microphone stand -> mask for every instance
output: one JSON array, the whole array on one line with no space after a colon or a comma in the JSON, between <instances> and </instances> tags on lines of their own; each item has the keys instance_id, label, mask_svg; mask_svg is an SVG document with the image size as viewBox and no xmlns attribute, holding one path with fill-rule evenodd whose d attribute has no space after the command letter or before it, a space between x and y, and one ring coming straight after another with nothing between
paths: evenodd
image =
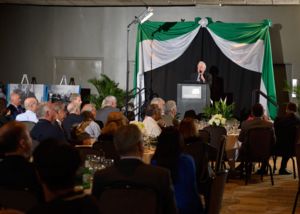
<instances>
[{"instance_id":1,"label":"microphone stand","mask_svg":"<svg viewBox=\"0 0 300 214\"><path fill-rule=\"evenodd\" d=\"M127 65L126 68L127 66L126 70L127 68L126 75L126 97L125 112L125 116L128 116L128 110L129 94L129 76L130 72L129 63L129 41L130 27L133 23L134 24L138 23L138 17L135 16L134 20L132 20L132 22L128 24L127 29L127 34L126 51L127 51L126 54L126 61Z\"/></svg>"}]
</instances>

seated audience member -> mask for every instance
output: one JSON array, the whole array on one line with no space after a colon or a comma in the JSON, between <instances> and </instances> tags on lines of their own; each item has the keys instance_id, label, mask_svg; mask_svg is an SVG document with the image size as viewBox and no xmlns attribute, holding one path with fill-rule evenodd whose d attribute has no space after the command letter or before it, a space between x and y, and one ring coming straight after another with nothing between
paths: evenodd
<instances>
[{"instance_id":1,"label":"seated audience member","mask_svg":"<svg viewBox=\"0 0 300 214\"><path fill-rule=\"evenodd\" d=\"M148 187L157 191L160 205L160 213L172 214L177 213L173 190L169 172L165 169L148 165L142 162L143 150L143 139L142 134L136 125L131 124L131 125L121 127L115 134L114 139L115 146L121 157L120 161L115 163L112 167L101 170L96 172L93 181L92 194L98 198L99 198L106 187L120 181L136 182L142 185L147 185Z\"/></svg>"},{"instance_id":2,"label":"seated audience member","mask_svg":"<svg viewBox=\"0 0 300 214\"><path fill-rule=\"evenodd\" d=\"M165 115L165 102L162 98L158 97L154 97L151 101L150 104L154 104L157 105L161 112L161 116ZM157 121L157 124L161 127L165 127L167 126L165 122L162 117Z\"/></svg>"},{"instance_id":3,"label":"seated audience member","mask_svg":"<svg viewBox=\"0 0 300 214\"><path fill-rule=\"evenodd\" d=\"M27 121L35 123L39 122L38 121L38 117L37 119L36 113L38 105L38 103L37 99L33 97L28 97L30 98L26 98L24 102L24 106L26 110L25 112L17 115L16 117L16 121Z\"/></svg>"},{"instance_id":4,"label":"seated audience member","mask_svg":"<svg viewBox=\"0 0 300 214\"><path fill-rule=\"evenodd\" d=\"M176 203L180 214L196 214L203 213L203 208L197 190L196 177L196 173L195 164L193 158L189 155L183 153L183 137L177 129L173 127L169 127L164 129L161 134L158 138L158 142L156 150L151 162L154 165L160 166L170 170L175 191Z\"/></svg>"},{"instance_id":5,"label":"seated audience member","mask_svg":"<svg viewBox=\"0 0 300 214\"><path fill-rule=\"evenodd\" d=\"M176 119L177 109L176 102L173 100L168 100L165 105L165 113L166 114L162 115L162 120L163 120L166 127L173 126L177 127L179 124L178 120Z\"/></svg>"},{"instance_id":6,"label":"seated audience member","mask_svg":"<svg viewBox=\"0 0 300 214\"><path fill-rule=\"evenodd\" d=\"M70 96L70 103L71 103L78 106L80 110L80 108L82 103L81 95L77 93L72 93Z\"/></svg>"},{"instance_id":7,"label":"seated audience member","mask_svg":"<svg viewBox=\"0 0 300 214\"><path fill-rule=\"evenodd\" d=\"M30 133L32 138L33 139L39 142L43 141L49 138L52 138L60 140L65 140L65 137L63 131L53 124L57 117L57 114L52 103L48 102L44 103L40 103L37 110L37 115L39 119L38 123L33 127Z\"/></svg>"},{"instance_id":8,"label":"seated audience member","mask_svg":"<svg viewBox=\"0 0 300 214\"><path fill-rule=\"evenodd\" d=\"M81 113L85 111L87 111L91 112L95 120L96 116L96 108L94 104L86 104L82 107L81 112Z\"/></svg>"},{"instance_id":9,"label":"seated audience member","mask_svg":"<svg viewBox=\"0 0 300 214\"><path fill-rule=\"evenodd\" d=\"M6 106L6 100L4 98L0 98L0 127L7 123L8 122L12 120L10 113L10 112Z\"/></svg>"},{"instance_id":10,"label":"seated audience member","mask_svg":"<svg viewBox=\"0 0 300 214\"><path fill-rule=\"evenodd\" d=\"M245 142L247 133L250 130L256 128L270 128L273 132L273 141L275 144L275 134L274 130L273 123L264 119L263 114L264 116L264 109L262 105L258 103L252 107L251 112L253 119L251 120L247 120L241 123L241 131L239 135L238 139L242 144L241 148L239 150L239 157L243 157L245 149L243 142L244 143ZM266 166L262 166L261 169L264 170Z\"/></svg>"},{"instance_id":11,"label":"seated audience member","mask_svg":"<svg viewBox=\"0 0 300 214\"><path fill-rule=\"evenodd\" d=\"M195 142L200 140L198 134L195 123L193 118L187 117L182 120L179 126L179 131L182 135L184 139L184 142L187 143Z\"/></svg>"},{"instance_id":12,"label":"seated audience member","mask_svg":"<svg viewBox=\"0 0 300 214\"><path fill-rule=\"evenodd\" d=\"M160 135L161 131L161 129L157 122L157 121L161 119L161 111L157 105L156 104L152 104L148 106L146 110L146 114L144 119L143 121L147 135L153 137L157 137Z\"/></svg>"},{"instance_id":13,"label":"seated audience member","mask_svg":"<svg viewBox=\"0 0 300 214\"><path fill-rule=\"evenodd\" d=\"M162 115L166 114L165 113L165 102L162 98L158 97L154 97L151 101L150 104L156 104L160 110Z\"/></svg>"},{"instance_id":14,"label":"seated audience member","mask_svg":"<svg viewBox=\"0 0 300 214\"><path fill-rule=\"evenodd\" d=\"M21 98L19 94L14 92L10 94L10 103L8 107L6 107L10 110L12 118L13 119L15 119L17 115L25 112L25 110L21 105Z\"/></svg>"},{"instance_id":15,"label":"seated audience member","mask_svg":"<svg viewBox=\"0 0 300 214\"><path fill-rule=\"evenodd\" d=\"M253 119L244 121L241 125L241 130L238 140L243 143L245 140L246 132L247 134L248 130L255 128L270 128L274 130L273 127L273 123L268 121L264 119L263 114L264 116L264 109L262 105L258 103L252 107L252 113ZM274 138L275 140L275 136L274 134Z\"/></svg>"},{"instance_id":16,"label":"seated audience member","mask_svg":"<svg viewBox=\"0 0 300 214\"><path fill-rule=\"evenodd\" d=\"M90 137L96 140L99 136L101 132L99 125L94 121L94 115L89 111L85 111L81 113L81 116L83 120L79 125L75 128L77 133L76 135L80 135L80 134L85 132L85 133L89 134Z\"/></svg>"},{"instance_id":17,"label":"seated audience member","mask_svg":"<svg viewBox=\"0 0 300 214\"><path fill-rule=\"evenodd\" d=\"M184 118L188 118L197 119L197 116L195 110L190 109L192 110L187 110L184 114Z\"/></svg>"},{"instance_id":18,"label":"seated audience member","mask_svg":"<svg viewBox=\"0 0 300 214\"><path fill-rule=\"evenodd\" d=\"M279 172L280 175L287 175L292 173L288 171L287 172L286 166L287 168L287 163L289 158L288 154L284 154L289 152L290 154L289 149L294 147L296 138L297 136L297 129L300 125L300 119L296 114L297 110L297 106L295 103L289 102L286 108L286 113L285 115L281 117L277 117L274 122L274 126L277 139L276 148L282 152L282 156L281 165Z\"/></svg>"},{"instance_id":19,"label":"seated audience member","mask_svg":"<svg viewBox=\"0 0 300 214\"><path fill-rule=\"evenodd\" d=\"M47 214L60 213L85 214L83 213L95 214L99 213L97 202L93 197L85 195L81 192L76 192L74 189L76 173L81 163L80 155L75 148L68 144L57 140L50 139L40 144L36 149L33 155L36 168L43 186L45 198L45 203L40 204L30 210L27 214Z\"/></svg>"},{"instance_id":20,"label":"seated audience member","mask_svg":"<svg viewBox=\"0 0 300 214\"><path fill-rule=\"evenodd\" d=\"M105 98L102 102L101 109L97 111L96 116L96 121L101 121L103 124L104 125L106 124L107 118L110 112L117 112L121 111L117 108L117 101L116 97L110 95L110 96L105 97Z\"/></svg>"},{"instance_id":21,"label":"seated audience member","mask_svg":"<svg viewBox=\"0 0 300 214\"><path fill-rule=\"evenodd\" d=\"M134 104L131 102L129 103L128 104L127 114L125 114L129 122L132 121L136 120L135 119ZM126 108L126 107L121 110L125 113L127 112L125 112Z\"/></svg>"},{"instance_id":22,"label":"seated audience member","mask_svg":"<svg viewBox=\"0 0 300 214\"><path fill-rule=\"evenodd\" d=\"M32 142L26 127L23 123L15 121L11 121L6 124L0 128L0 152L3 156L0 160L0 169L1 173L0 180L0 186L19 190L27 190L33 193L39 200L43 200L43 195L41 186L33 164L28 162L31 155L31 150Z\"/></svg>"},{"instance_id":23,"label":"seated audience member","mask_svg":"<svg viewBox=\"0 0 300 214\"><path fill-rule=\"evenodd\" d=\"M70 103L69 103L67 107L68 114L62 123L62 126L64 130L67 137L67 140L70 142L72 142L72 137L71 133L74 127L75 127L82 122L83 119L82 118L80 114L80 107L78 104Z\"/></svg>"},{"instance_id":24,"label":"seated audience member","mask_svg":"<svg viewBox=\"0 0 300 214\"><path fill-rule=\"evenodd\" d=\"M58 101L54 103L53 102L54 107L54 111L55 110L57 114L56 115L56 119L54 123L54 125L60 129L64 132L62 125L62 123L64 120L66 116L65 104L63 102L59 101Z\"/></svg>"},{"instance_id":25,"label":"seated audience member","mask_svg":"<svg viewBox=\"0 0 300 214\"><path fill-rule=\"evenodd\" d=\"M99 136L98 140L99 141L94 144L93 143L93 148L98 149L102 149L105 153L106 158L111 158L115 160L119 160L119 155L116 151L115 146L113 142L113 137L119 128L128 125L128 121L126 117L124 116L122 112L112 112L108 114L108 118L106 124L101 131L101 135Z\"/></svg>"}]
</instances>

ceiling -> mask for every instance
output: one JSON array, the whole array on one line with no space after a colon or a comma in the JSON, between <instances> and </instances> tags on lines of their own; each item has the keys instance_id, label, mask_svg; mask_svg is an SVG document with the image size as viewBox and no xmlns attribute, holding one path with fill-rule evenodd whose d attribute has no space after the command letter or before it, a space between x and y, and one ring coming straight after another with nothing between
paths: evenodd
<instances>
[{"instance_id":1,"label":"ceiling","mask_svg":"<svg viewBox=\"0 0 300 214\"><path fill-rule=\"evenodd\" d=\"M0 4L10 4L33 5L68 6L189 6L210 5L254 5L300 5L300 0L0 0Z\"/></svg>"}]
</instances>

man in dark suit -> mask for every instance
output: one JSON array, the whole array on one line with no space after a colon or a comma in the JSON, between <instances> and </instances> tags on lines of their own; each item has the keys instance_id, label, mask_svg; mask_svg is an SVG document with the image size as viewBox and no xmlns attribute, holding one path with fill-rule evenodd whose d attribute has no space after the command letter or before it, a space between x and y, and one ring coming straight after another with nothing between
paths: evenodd
<instances>
[{"instance_id":1,"label":"man in dark suit","mask_svg":"<svg viewBox=\"0 0 300 214\"><path fill-rule=\"evenodd\" d=\"M101 109L99 109L96 113L96 121L101 121L104 126L105 126L106 122L107 122L107 118L109 114L109 113L113 112L117 112L121 111L117 108L117 101L116 97L110 95L110 96L105 97L102 103Z\"/></svg>"},{"instance_id":2,"label":"man in dark suit","mask_svg":"<svg viewBox=\"0 0 300 214\"><path fill-rule=\"evenodd\" d=\"M120 128L114 136L114 142L117 150L122 158L114 166L95 172L92 194L98 198L100 197L105 188L116 182L135 182L157 191L160 202L160 213L169 213L167 214L177 213L175 202L174 194L171 181L170 174L166 169L149 165L142 162L143 150L143 140L142 135L137 126L133 125L129 125Z\"/></svg>"},{"instance_id":3,"label":"man in dark suit","mask_svg":"<svg viewBox=\"0 0 300 214\"><path fill-rule=\"evenodd\" d=\"M12 119L15 119L17 115L25 112L25 110L21 105L21 98L19 94L14 92L10 94L10 103L7 108L8 109L9 109L11 113Z\"/></svg>"},{"instance_id":4,"label":"man in dark suit","mask_svg":"<svg viewBox=\"0 0 300 214\"><path fill-rule=\"evenodd\" d=\"M194 81L198 82L202 84L209 84L210 88L212 84L212 77L210 73L204 71L206 71L206 66L205 62L201 61L199 61L197 65L197 73L192 73L191 78L192 81Z\"/></svg>"},{"instance_id":5,"label":"man in dark suit","mask_svg":"<svg viewBox=\"0 0 300 214\"><path fill-rule=\"evenodd\" d=\"M245 140L246 133L251 129L256 128L269 128L273 129L273 133L274 131L273 123L265 119L264 114L264 109L262 105L258 103L252 107L252 116L254 117L243 122L241 126L241 130L238 140L243 143ZM274 140L275 138L275 133L274 135Z\"/></svg>"},{"instance_id":6,"label":"man in dark suit","mask_svg":"<svg viewBox=\"0 0 300 214\"><path fill-rule=\"evenodd\" d=\"M33 164L28 161L31 156L31 152L32 142L26 127L23 123L15 121L10 121L0 128L0 156L3 155L3 157L0 157L0 170L1 174L0 179L0 186L10 189L10 188L20 190L27 190L35 195L38 199L42 200L43 198L42 186L41 186Z\"/></svg>"},{"instance_id":7,"label":"man in dark suit","mask_svg":"<svg viewBox=\"0 0 300 214\"><path fill-rule=\"evenodd\" d=\"M83 119L80 114L80 105L75 103L72 103L72 102L68 104L67 109L67 110L69 113L66 117L62 122L62 126L68 141L71 142L75 139L74 138L72 135L72 134L74 127L78 126L83 120Z\"/></svg>"},{"instance_id":8,"label":"man in dark suit","mask_svg":"<svg viewBox=\"0 0 300 214\"><path fill-rule=\"evenodd\" d=\"M291 154L293 153L296 141L297 133L297 129L300 125L300 118L296 115L297 109L297 107L295 103L289 102L286 108L286 114L282 117L277 117L274 122L275 131L277 139L276 148L276 153L279 152L282 156L281 166L279 172L280 175L287 175L292 173L288 171L287 172L286 168L288 160Z\"/></svg>"},{"instance_id":9,"label":"man in dark suit","mask_svg":"<svg viewBox=\"0 0 300 214\"><path fill-rule=\"evenodd\" d=\"M33 127L30 133L31 137L36 141L40 142L48 139L51 138L59 140L65 140L65 138L64 134L62 130L56 126L53 125L54 121L56 120L57 114L52 103L48 102L44 103L40 103L39 105L36 113L39 119L38 123Z\"/></svg>"}]
</instances>

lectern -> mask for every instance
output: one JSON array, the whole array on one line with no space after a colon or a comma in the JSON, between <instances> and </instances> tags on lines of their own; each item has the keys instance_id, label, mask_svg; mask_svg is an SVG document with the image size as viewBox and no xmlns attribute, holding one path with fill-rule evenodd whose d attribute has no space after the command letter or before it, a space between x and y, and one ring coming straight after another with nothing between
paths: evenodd
<instances>
[{"instance_id":1,"label":"lectern","mask_svg":"<svg viewBox=\"0 0 300 214\"><path fill-rule=\"evenodd\" d=\"M204 108L210 104L210 89L208 84L190 83L181 83L177 84L177 110L179 114L180 112L181 118L182 118L185 112L185 111L193 109L198 115L198 113L202 113Z\"/></svg>"}]
</instances>

